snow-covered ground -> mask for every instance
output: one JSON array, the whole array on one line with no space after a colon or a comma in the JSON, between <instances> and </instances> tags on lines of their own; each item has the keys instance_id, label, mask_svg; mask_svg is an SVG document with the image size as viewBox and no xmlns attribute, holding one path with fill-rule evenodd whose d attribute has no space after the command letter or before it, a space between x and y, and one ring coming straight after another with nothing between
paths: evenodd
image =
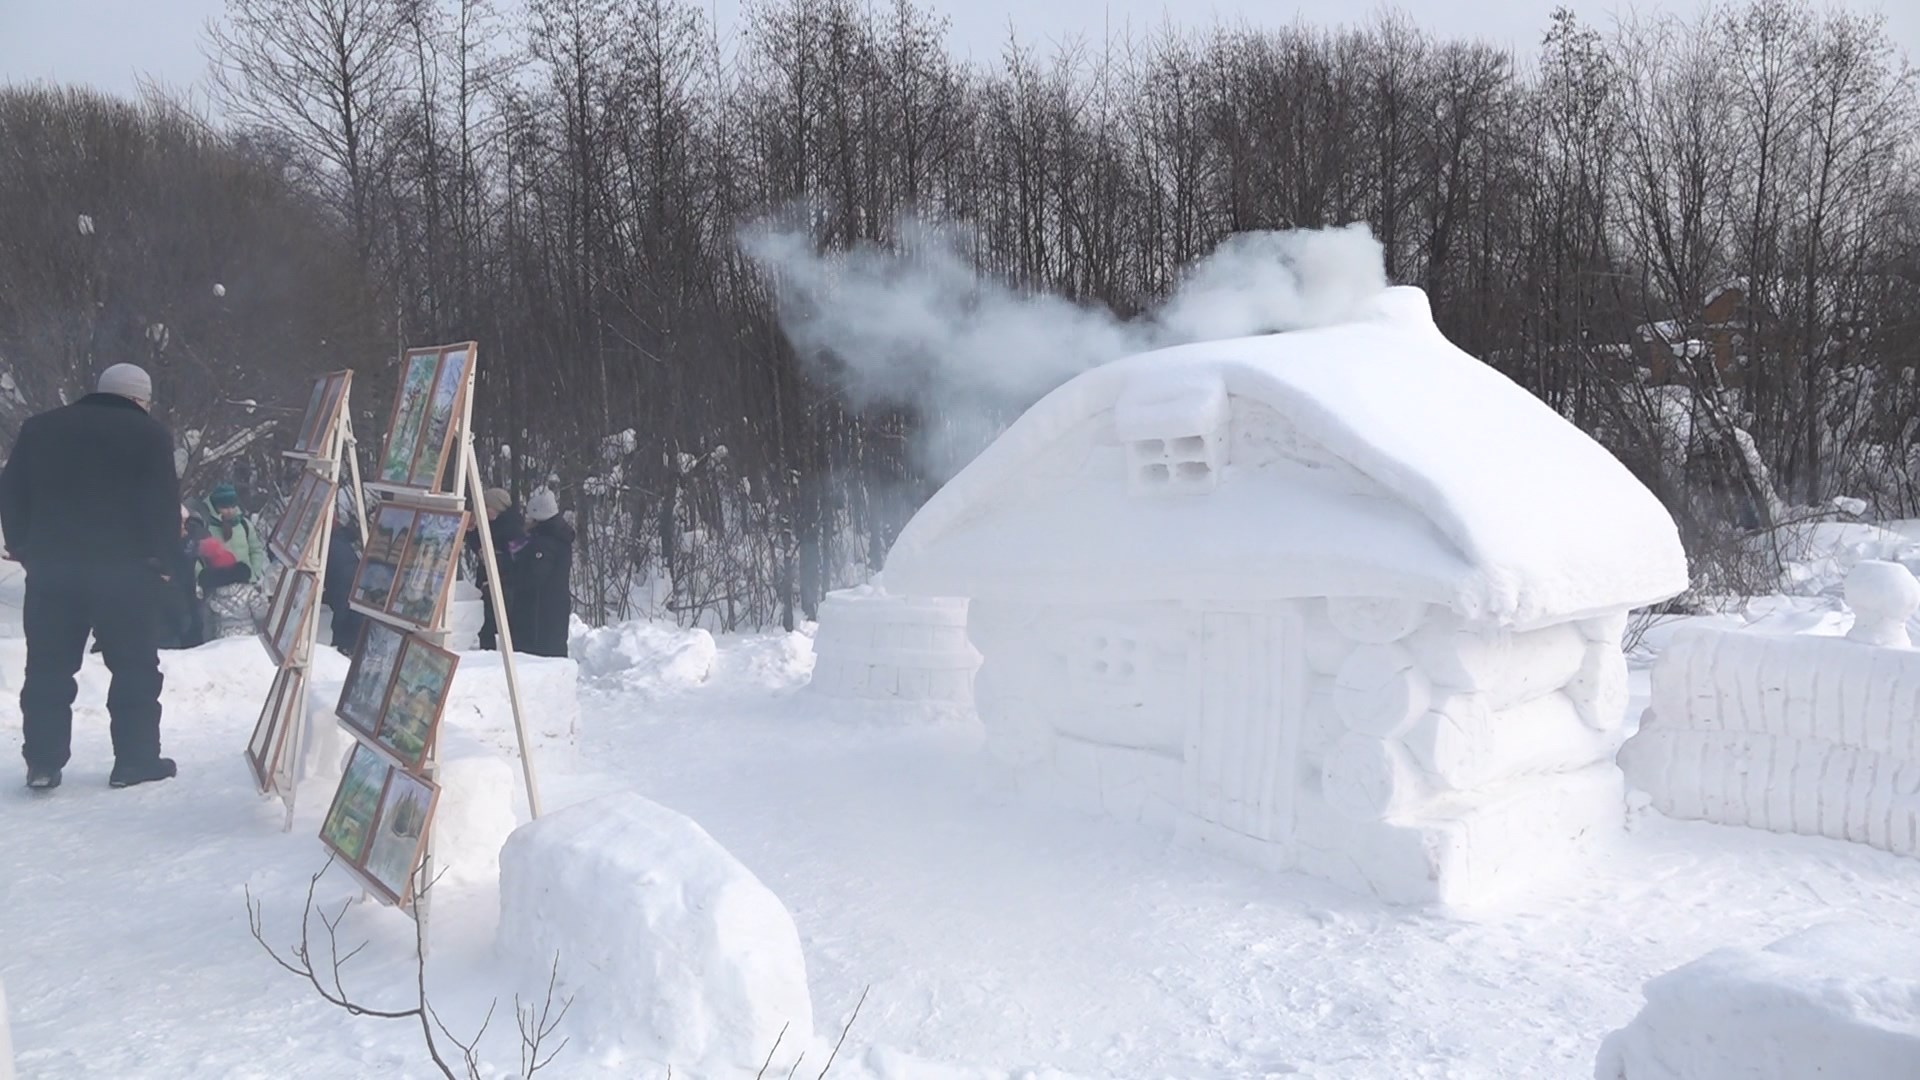
<instances>
[{"instance_id":1,"label":"snow-covered ground","mask_svg":"<svg viewBox=\"0 0 1920 1080\"><path fill-rule=\"evenodd\" d=\"M818 1031L833 1038L864 990L871 990L833 1076L965 1080L1050 1075L1139 1078L1590 1077L1600 1039L1636 1015L1647 979L1723 946L1759 947L1843 913L1868 924L1909 927L1920 910L1920 863L1837 842L1667 821L1646 812L1584 872L1470 920L1384 907L1298 875L1273 875L1143 836L1136 828L1036 805L1009 791L968 726L845 709L799 692L812 658L803 634L706 639L700 631L638 626L604 633L591 647L578 734L539 735L536 756L549 809L628 788L695 818L786 902L803 937ZM266 658L244 639L171 656L165 747L182 765L178 782L109 791L110 753L98 679L87 680L66 785L45 798L0 782L0 963L22 1078L430 1076L415 1025L346 1015L274 965L249 936L244 891L261 900L268 939L291 944L308 878L325 860L316 834L327 793L308 790L294 831L280 832L278 806L255 797L241 753L260 702L219 686L265 685ZM472 1030L495 992L511 997L492 952L487 899L458 889L434 897L429 992L454 1031ZM372 943L347 969L347 989L377 1006L410 1005L412 923L395 911L366 903L347 912L342 941ZM1826 628L1821 599L1805 599L1757 607L1758 619L1788 631ZM569 1048L547 1074L561 1077L636 1076ZM17 746L17 659L5 660L0 743ZM504 1077L517 1057L511 1023L497 1017L484 1049ZM319 887L335 906L359 892L338 870Z\"/></svg>"}]
</instances>

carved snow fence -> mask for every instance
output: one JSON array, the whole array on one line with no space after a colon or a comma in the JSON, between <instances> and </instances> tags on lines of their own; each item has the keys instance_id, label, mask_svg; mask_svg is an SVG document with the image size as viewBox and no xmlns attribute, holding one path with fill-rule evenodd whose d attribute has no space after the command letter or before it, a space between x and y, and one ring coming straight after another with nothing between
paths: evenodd
<instances>
[{"instance_id":1,"label":"carved snow fence","mask_svg":"<svg viewBox=\"0 0 1920 1080\"><path fill-rule=\"evenodd\" d=\"M1653 671L1652 700L1638 731L1619 755L1627 777L1666 816L1852 841L1903 855L1920 855L1920 652L1909 643L1906 624L1920 602L1920 583L1900 564L1866 561L1854 569L1845 588L1857 622L1847 638L1766 635L1698 627L1677 633Z\"/></svg>"},{"instance_id":2,"label":"carved snow fence","mask_svg":"<svg viewBox=\"0 0 1920 1080\"><path fill-rule=\"evenodd\" d=\"M1298 869L1400 902L1474 903L1565 860L1594 832L1619 827L1624 791L1613 758L1622 736L1628 681L1619 643L1627 612L1685 588L1685 562L1671 518L1622 465L1552 410L1439 335L1418 289L1389 289L1347 325L1162 350L1109 364L1072 380L1033 408L915 515L893 548L882 578L890 595L967 599L969 638L983 657L973 692L991 747L1029 790L1149 826L1263 866Z\"/></svg>"},{"instance_id":3,"label":"carved snow fence","mask_svg":"<svg viewBox=\"0 0 1920 1080\"><path fill-rule=\"evenodd\" d=\"M830 592L821 605L814 642L815 664L808 691L830 698L921 706L969 706L972 702L972 680L980 658L967 639L967 605L963 599L894 597L871 587Z\"/></svg>"}]
</instances>

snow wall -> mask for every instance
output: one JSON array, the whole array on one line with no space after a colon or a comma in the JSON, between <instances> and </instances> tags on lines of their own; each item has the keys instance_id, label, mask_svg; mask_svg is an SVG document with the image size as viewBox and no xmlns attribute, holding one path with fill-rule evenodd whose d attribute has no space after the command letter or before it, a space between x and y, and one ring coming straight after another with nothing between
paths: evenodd
<instances>
[{"instance_id":1,"label":"snow wall","mask_svg":"<svg viewBox=\"0 0 1920 1080\"><path fill-rule=\"evenodd\" d=\"M1619 758L1630 784L1648 793L1661 813L1674 817L1851 841L1903 855L1920 855L1920 651L1907 646L1903 624L1920 589L1907 571L1890 563L1862 564L1849 578L1848 595L1857 615L1850 638L1768 635L1694 627L1677 633L1653 671L1651 704Z\"/></svg>"},{"instance_id":2,"label":"snow wall","mask_svg":"<svg viewBox=\"0 0 1920 1080\"><path fill-rule=\"evenodd\" d=\"M1920 1073L1920 939L1865 925L1833 924L1798 933L1760 950L1722 949L1653 980L1646 987L1644 1008L1627 1026L1604 1039L1596 1061L1595 1080L1800 1080L1818 1076L1855 1080L1910 1080Z\"/></svg>"},{"instance_id":3,"label":"snow wall","mask_svg":"<svg viewBox=\"0 0 1920 1080\"><path fill-rule=\"evenodd\" d=\"M1277 603L1256 612L1194 612L1172 603L1105 608L974 600L969 631L986 659L975 681L978 707L994 753L1014 766L1025 788L1078 807L1171 830L1184 839L1259 865L1299 869L1393 902L1467 904L1489 899L1579 852L1584 838L1619 826L1624 794L1613 758L1623 733L1629 678L1618 644L1625 616L1605 616L1522 633L1470 623L1439 607L1395 598L1330 598Z\"/></svg>"},{"instance_id":4,"label":"snow wall","mask_svg":"<svg viewBox=\"0 0 1920 1080\"><path fill-rule=\"evenodd\" d=\"M831 592L821 605L814 645L816 659L809 690L827 698L960 706L971 706L973 677L981 659L968 640L966 599L896 597L871 587Z\"/></svg>"}]
</instances>

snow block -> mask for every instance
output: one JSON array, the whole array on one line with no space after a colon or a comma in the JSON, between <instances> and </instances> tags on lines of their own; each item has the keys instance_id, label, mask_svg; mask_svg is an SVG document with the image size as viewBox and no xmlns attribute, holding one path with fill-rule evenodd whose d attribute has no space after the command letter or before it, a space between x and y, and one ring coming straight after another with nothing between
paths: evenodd
<instances>
[{"instance_id":1,"label":"snow block","mask_svg":"<svg viewBox=\"0 0 1920 1080\"><path fill-rule=\"evenodd\" d=\"M1920 651L1812 635L1781 636L1695 628L1676 635L1654 671L1652 701L1637 734L1622 748L1618 759L1630 782L1651 796L1655 807L1668 816L1852 841L1903 855L1920 855Z\"/></svg>"},{"instance_id":2,"label":"snow block","mask_svg":"<svg viewBox=\"0 0 1920 1080\"><path fill-rule=\"evenodd\" d=\"M635 621L585 631L572 642L572 651L579 664L580 674L590 679L611 683L622 690L655 696L694 689L708 682L717 659L717 646L708 630L642 621Z\"/></svg>"},{"instance_id":3,"label":"snow block","mask_svg":"<svg viewBox=\"0 0 1920 1080\"><path fill-rule=\"evenodd\" d=\"M1920 938L1872 926L1840 923L1813 928L1758 950L1722 949L1651 981L1646 988L1646 1004L1634 1020L1602 1041L1594 1074L1597 1080L1800 1080L1813 1076L1854 1080L1909 1080L1920 1073Z\"/></svg>"},{"instance_id":4,"label":"snow block","mask_svg":"<svg viewBox=\"0 0 1920 1080\"><path fill-rule=\"evenodd\" d=\"M481 735L498 746L513 747L513 714L502 660L497 652L462 653L452 684L443 722ZM565 736L576 728L580 714L578 688L580 668L574 660L516 654L514 660L521 700L530 730L551 736Z\"/></svg>"},{"instance_id":5,"label":"snow block","mask_svg":"<svg viewBox=\"0 0 1920 1080\"><path fill-rule=\"evenodd\" d=\"M500 854L501 917L495 947L526 989L543 987L558 957L558 994L574 998L564 1031L585 1052L617 1066L629 1055L707 1080L754 1077L774 1051L768 1074L784 1076L814 1036L800 936L780 900L692 820L633 793L618 793L570 807L515 830Z\"/></svg>"},{"instance_id":6,"label":"snow block","mask_svg":"<svg viewBox=\"0 0 1920 1080\"><path fill-rule=\"evenodd\" d=\"M443 728L437 751L437 780L441 790L430 837L435 869L449 885L493 883L498 877L500 851L517 826L529 818L518 760L459 731Z\"/></svg>"},{"instance_id":7,"label":"snow block","mask_svg":"<svg viewBox=\"0 0 1920 1080\"><path fill-rule=\"evenodd\" d=\"M814 645L816 660L809 691L830 698L966 707L973 703L974 677L982 659L967 639L968 603L965 599L896 597L871 587L830 592L821 605Z\"/></svg>"}]
</instances>

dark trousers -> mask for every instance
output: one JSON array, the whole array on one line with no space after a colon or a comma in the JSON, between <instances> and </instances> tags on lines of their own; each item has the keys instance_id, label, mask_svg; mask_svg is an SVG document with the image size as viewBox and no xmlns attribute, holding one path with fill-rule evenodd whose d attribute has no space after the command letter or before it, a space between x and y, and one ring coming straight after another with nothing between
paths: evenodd
<instances>
[{"instance_id":1,"label":"dark trousers","mask_svg":"<svg viewBox=\"0 0 1920 1080\"><path fill-rule=\"evenodd\" d=\"M480 588L483 612L483 619L478 634L478 647L484 651L497 651L498 628L491 595L484 583Z\"/></svg>"},{"instance_id":2,"label":"dark trousers","mask_svg":"<svg viewBox=\"0 0 1920 1080\"><path fill-rule=\"evenodd\" d=\"M157 657L158 605L165 585L150 568L136 564L36 564L28 569L23 614L28 654L20 700L24 734L23 755L32 769L64 768L71 754L72 708L89 632L95 636L112 679L107 701L115 758L121 764L141 764L159 758L162 678Z\"/></svg>"}]
</instances>

